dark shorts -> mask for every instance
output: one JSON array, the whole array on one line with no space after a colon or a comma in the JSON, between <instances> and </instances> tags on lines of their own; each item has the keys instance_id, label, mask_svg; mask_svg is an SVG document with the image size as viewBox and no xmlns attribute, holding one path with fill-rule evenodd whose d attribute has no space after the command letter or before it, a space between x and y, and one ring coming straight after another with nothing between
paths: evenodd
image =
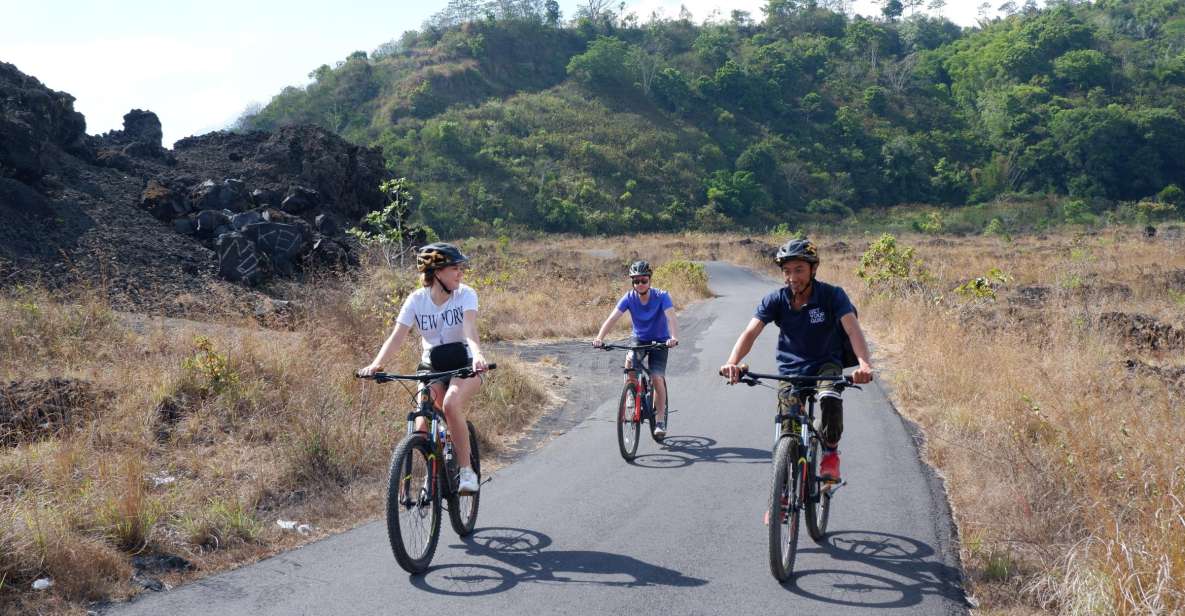
<instances>
[{"instance_id":1,"label":"dark shorts","mask_svg":"<svg viewBox=\"0 0 1185 616\"><path fill-rule=\"evenodd\" d=\"M667 363L669 349L665 347L658 349L652 349L636 352L644 361L652 376L664 376ZM626 355L626 366L629 367L631 359L635 352L629 351ZM644 343L634 343L637 344L646 344Z\"/></svg>"}]
</instances>

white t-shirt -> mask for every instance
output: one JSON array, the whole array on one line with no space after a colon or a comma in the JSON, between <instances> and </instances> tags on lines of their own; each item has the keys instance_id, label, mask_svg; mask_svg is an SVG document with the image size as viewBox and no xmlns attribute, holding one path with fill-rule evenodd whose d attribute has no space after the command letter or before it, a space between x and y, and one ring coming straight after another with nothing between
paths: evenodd
<instances>
[{"instance_id":1,"label":"white t-shirt","mask_svg":"<svg viewBox=\"0 0 1185 616\"><path fill-rule=\"evenodd\" d=\"M406 299L396 319L397 323L409 326L419 331L423 350L421 362L428 363L430 349L434 346L447 343L465 341L463 325L465 311L478 310L478 298L476 292L470 287L461 283L443 305L438 306L431 300L431 287L423 287L410 294Z\"/></svg>"}]
</instances>

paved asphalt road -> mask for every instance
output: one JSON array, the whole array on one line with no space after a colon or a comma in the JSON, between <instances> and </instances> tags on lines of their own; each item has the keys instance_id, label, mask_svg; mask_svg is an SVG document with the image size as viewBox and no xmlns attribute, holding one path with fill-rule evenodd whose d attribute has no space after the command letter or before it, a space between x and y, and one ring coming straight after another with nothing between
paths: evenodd
<instances>
[{"instance_id":1,"label":"paved asphalt road","mask_svg":"<svg viewBox=\"0 0 1185 616\"><path fill-rule=\"evenodd\" d=\"M462 541L445 522L431 571L413 578L399 568L390 553L383 523L376 522L247 567L104 610L108 614L269 614L409 614L411 610L461 614L959 614L967 613L953 541L953 527L940 483L918 457L912 433L876 386L845 393L843 472L849 483L836 497L828 535L819 546L803 530L794 580L780 586L769 574L763 514L770 481L770 452L774 391L765 388L729 387L714 375L761 297L777 284L731 265L708 264L715 299L685 310L683 344L671 353L669 376L673 394L671 435L665 448L643 439L635 465L624 462L618 454L612 417L619 389L610 382L596 400L575 401L593 412L564 433L499 472L484 489L477 532ZM749 359L756 370L774 372L775 327L765 331ZM607 375L619 354L598 353Z\"/></svg>"}]
</instances>

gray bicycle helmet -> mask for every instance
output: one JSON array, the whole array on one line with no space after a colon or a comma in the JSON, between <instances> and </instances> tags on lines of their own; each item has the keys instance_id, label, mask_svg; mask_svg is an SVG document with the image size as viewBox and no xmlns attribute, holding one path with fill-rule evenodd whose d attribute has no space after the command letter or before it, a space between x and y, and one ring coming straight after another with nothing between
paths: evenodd
<instances>
[{"instance_id":1,"label":"gray bicycle helmet","mask_svg":"<svg viewBox=\"0 0 1185 616\"><path fill-rule=\"evenodd\" d=\"M631 264L628 271L628 276L632 278L638 276L652 276L652 270L650 264L644 260L638 260Z\"/></svg>"},{"instance_id":2,"label":"gray bicycle helmet","mask_svg":"<svg viewBox=\"0 0 1185 616\"><path fill-rule=\"evenodd\" d=\"M779 265L791 260L801 260L811 264L819 264L819 259L815 245L809 239L803 238L801 239L792 239L779 248L775 257L775 261Z\"/></svg>"}]
</instances>

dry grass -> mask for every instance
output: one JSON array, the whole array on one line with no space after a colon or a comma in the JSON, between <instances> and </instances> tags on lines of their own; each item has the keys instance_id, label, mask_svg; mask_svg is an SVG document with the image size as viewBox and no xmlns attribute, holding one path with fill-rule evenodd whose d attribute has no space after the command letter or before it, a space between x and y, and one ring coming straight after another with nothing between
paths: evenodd
<instances>
[{"instance_id":1,"label":"dry grass","mask_svg":"<svg viewBox=\"0 0 1185 616\"><path fill-rule=\"evenodd\" d=\"M82 602L133 594L131 555L160 553L181 555L204 573L241 563L374 517L378 511L388 452L404 431L409 395L397 385L379 386L352 378L352 369L365 364L384 338L390 290L379 284L391 274L372 270L357 283L328 279L306 289L299 298L301 309L278 330L265 329L249 316L215 323L141 319L115 313L93 295L82 303L65 303L46 291L16 288L0 299L0 397L23 396L10 404L0 404L0 412L23 408L27 399L45 400L45 416L73 418L31 423L37 430L5 431L0 452L0 612L59 612L81 609ZM551 400L532 377L531 367L513 357L493 356L501 368L489 377L471 415L490 457L531 424ZM73 415L57 388L93 392L94 407ZM281 530L274 521L283 518L312 524L317 531L307 537ZM412 370L418 358L418 344L407 344L394 369ZM55 581L51 591L33 592L30 583L45 576Z\"/></svg>"},{"instance_id":2,"label":"dry grass","mask_svg":"<svg viewBox=\"0 0 1185 616\"><path fill-rule=\"evenodd\" d=\"M962 555L971 590L991 612L1025 613L1037 609L1073 614L1179 613L1185 609L1185 512L1180 499L1185 480L1179 449L1185 437L1180 408L1185 381L1164 376L1181 367L1181 347L1164 326L1181 328L1185 259L1180 243L1145 242L1121 230L1106 235L1025 239L1010 243L982 238L962 238L956 242L907 237L936 278L924 290L906 297L856 292L863 322L878 343L903 412L923 425L927 439L927 456L944 474L962 538ZM1013 278L996 290L998 299L959 297L952 288L997 267ZM1143 313L1163 322L1150 334L1123 327L1132 313ZM1130 370L1129 360L1154 368Z\"/></svg>"}]
</instances>

